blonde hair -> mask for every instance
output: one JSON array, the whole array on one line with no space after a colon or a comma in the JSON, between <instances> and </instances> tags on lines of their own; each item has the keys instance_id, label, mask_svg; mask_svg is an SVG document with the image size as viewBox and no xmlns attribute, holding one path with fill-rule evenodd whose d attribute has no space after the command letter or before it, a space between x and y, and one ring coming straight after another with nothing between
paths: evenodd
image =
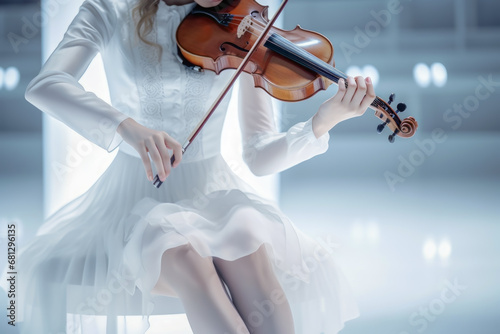
<instances>
[{"instance_id":1,"label":"blonde hair","mask_svg":"<svg viewBox=\"0 0 500 334\"><path fill-rule=\"evenodd\" d=\"M161 55L162 49L161 45L150 41L143 37L148 34L152 31L154 23L154 17L158 9L158 5L161 0L140 0L136 7L133 9L133 13L134 17L139 17L136 28L136 32L140 40L145 43L149 45L154 46L159 48Z\"/></svg>"}]
</instances>

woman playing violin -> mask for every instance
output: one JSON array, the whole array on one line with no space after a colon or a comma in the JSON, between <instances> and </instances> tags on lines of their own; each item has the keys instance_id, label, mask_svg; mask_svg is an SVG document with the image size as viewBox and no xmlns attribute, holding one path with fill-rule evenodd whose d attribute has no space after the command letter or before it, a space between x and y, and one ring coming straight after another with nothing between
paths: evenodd
<instances>
[{"instance_id":1,"label":"woman playing violin","mask_svg":"<svg viewBox=\"0 0 500 334\"><path fill-rule=\"evenodd\" d=\"M220 153L221 131L228 105L227 98L223 101L184 156L180 145L202 116L227 79L227 73L196 72L180 63L175 38L176 28L194 6L211 7L220 5L221 0L85 0L58 46L27 88L26 97L29 102L67 125L93 143L108 151L120 149L111 165L88 191L49 217L40 228L37 237L22 251L19 272L31 279L20 283L21 306L24 310L23 333L68 333L64 300L76 304L79 331L95 333L97 318L84 315L107 315L107 333L146 333L151 314L186 313L193 332L198 334L247 333L259 334L336 333L344 326L344 322L357 316L357 309L345 280L328 249L299 230L274 203L261 197L232 171ZM348 77L348 89L341 78L338 91L321 105L313 117L296 124L284 132L277 132L270 96L260 88L255 88L251 76L244 73L240 77L238 109L245 161L255 175L267 175L280 172L326 151L328 147L329 131L339 122L362 115L376 97L370 78ZM77 82L98 51L102 56L109 85L111 105L86 90ZM142 315L142 326L137 327L115 319L121 315ZM158 189L152 186L154 169L164 184ZM162 331L168 333L170 328L166 324ZM70 285L73 294L67 295Z\"/></svg>"}]
</instances>

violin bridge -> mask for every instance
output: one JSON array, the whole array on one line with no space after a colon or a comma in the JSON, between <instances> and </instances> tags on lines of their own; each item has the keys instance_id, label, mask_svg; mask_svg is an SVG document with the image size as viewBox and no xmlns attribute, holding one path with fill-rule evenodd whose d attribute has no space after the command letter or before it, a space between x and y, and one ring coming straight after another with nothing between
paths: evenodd
<instances>
[{"instance_id":1,"label":"violin bridge","mask_svg":"<svg viewBox=\"0 0 500 334\"><path fill-rule=\"evenodd\" d=\"M251 15L247 15L240 23L238 27L237 33L237 37L240 38L250 29L253 24Z\"/></svg>"}]
</instances>

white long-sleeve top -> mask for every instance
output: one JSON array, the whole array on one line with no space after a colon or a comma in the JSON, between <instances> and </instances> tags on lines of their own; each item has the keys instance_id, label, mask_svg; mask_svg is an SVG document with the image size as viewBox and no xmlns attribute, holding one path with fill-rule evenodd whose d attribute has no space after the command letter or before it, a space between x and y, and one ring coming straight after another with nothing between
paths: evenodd
<instances>
[{"instance_id":1,"label":"white long-sleeve top","mask_svg":"<svg viewBox=\"0 0 500 334\"><path fill-rule=\"evenodd\" d=\"M225 84L231 72L224 70L219 76L210 71L198 73L182 65L178 58L175 34L178 25L195 5L170 6L160 1L152 32L146 36L149 41L162 45L161 59L159 49L141 42L135 34L136 24L131 11L139 0L85 0L62 40L42 68L40 73L29 84L26 91L26 99L40 109L66 124L87 139L110 152L119 146L128 153L135 153L116 131L119 124L129 117L148 127L166 132L182 144L208 109ZM312 130L312 119L296 124L285 132L277 131L270 96L259 88L254 88L251 76L243 73L240 79L239 106L239 116L243 142L244 160L256 175L272 174L286 169L327 150L329 137L328 132L317 139ZM183 161L206 159L220 153L221 132L228 105L227 97L183 156ZM92 93L85 91L78 81L98 51L102 55L110 92L111 106Z\"/></svg>"}]
</instances>

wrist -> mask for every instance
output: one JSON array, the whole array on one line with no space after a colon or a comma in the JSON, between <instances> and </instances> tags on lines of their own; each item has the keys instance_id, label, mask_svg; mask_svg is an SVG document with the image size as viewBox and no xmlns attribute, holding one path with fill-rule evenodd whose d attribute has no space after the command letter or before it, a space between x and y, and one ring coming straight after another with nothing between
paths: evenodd
<instances>
[{"instance_id":1,"label":"wrist","mask_svg":"<svg viewBox=\"0 0 500 334\"><path fill-rule=\"evenodd\" d=\"M131 124L133 122L135 122L132 118L128 117L121 122L116 129L116 132L121 136L123 136L123 134L126 130Z\"/></svg>"},{"instance_id":2,"label":"wrist","mask_svg":"<svg viewBox=\"0 0 500 334\"><path fill-rule=\"evenodd\" d=\"M321 106L317 113L313 116L312 121L312 129L316 137L316 138L320 138L322 136L326 133L338 123L338 122L335 121L324 117L324 112Z\"/></svg>"}]
</instances>

